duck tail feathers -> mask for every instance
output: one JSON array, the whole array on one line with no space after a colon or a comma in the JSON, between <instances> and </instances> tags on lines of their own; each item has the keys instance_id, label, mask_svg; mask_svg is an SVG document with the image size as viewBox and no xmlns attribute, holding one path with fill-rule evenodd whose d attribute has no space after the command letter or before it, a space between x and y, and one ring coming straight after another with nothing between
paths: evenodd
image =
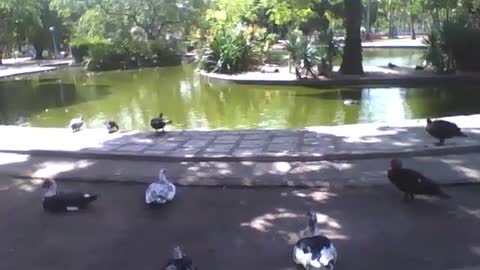
<instances>
[{"instance_id":1,"label":"duck tail feathers","mask_svg":"<svg viewBox=\"0 0 480 270\"><path fill-rule=\"evenodd\" d=\"M468 136L464 133L460 131L459 134L460 137L466 137Z\"/></svg>"}]
</instances>

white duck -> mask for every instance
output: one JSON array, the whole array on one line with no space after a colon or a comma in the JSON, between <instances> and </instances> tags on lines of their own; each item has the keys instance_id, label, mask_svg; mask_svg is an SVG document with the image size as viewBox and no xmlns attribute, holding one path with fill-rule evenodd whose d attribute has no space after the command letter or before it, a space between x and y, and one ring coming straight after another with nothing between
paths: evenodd
<instances>
[{"instance_id":1,"label":"white duck","mask_svg":"<svg viewBox=\"0 0 480 270\"><path fill-rule=\"evenodd\" d=\"M80 131L84 123L84 119L82 115L81 117L77 118L75 118L71 120L69 125L73 132L75 132Z\"/></svg>"},{"instance_id":2,"label":"white duck","mask_svg":"<svg viewBox=\"0 0 480 270\"><path fill-rule=\"evenodd\" d=\"M307 229L301 232L308 236L299 239L293 249L293 261L297 264L302 265L306 270L315 269L324 269L333 270L337 260L337 252L332 242L326 236L320 235L318 230L316 227L316 212L307 212L308 224ZM311 223L315 220L315 224Z\"/></svg>"},{"instance_id":3,"label":"white duck","mask_svg":"<svg viewBox=\"0 0 480 270\"><path fill-rule=\"evenodd\" d=\"M180 247L176 246L173 250L173 256L167 263L165 270L195 270L196 268L193 264L193 262L191 258L183 253Z\"/></svg>"},{"instance_id":4,"label":"white duck","mask_svg":"<svg viewBox=\"0 0 480 270\"><path fill-rule=\"evenodd\" d=\"M166 177L166 169L161 169L158 176L158 180L150 184L147 189L145 193L145 200L146 204L152 206L160 204L165 204L165 203L174 199L176 193L176 189L175 185L168 181Z\"/></svg>"},{"instance_id":5,"label":"white duck","mask_svg":"<svg viewBox=\"0 0 480 270\"><path fill-rule=\"evenodd\" d=\"M54 179L50 179L43 182L42 186L46 191L44 195L43 202L43 208L48 211L56 212L65 211L69 212L82 210L87 208L89 204L97 199L100 195L87 193L77 192L67 192L57 193L57 184Z\"/></svg>"}]
</instances>

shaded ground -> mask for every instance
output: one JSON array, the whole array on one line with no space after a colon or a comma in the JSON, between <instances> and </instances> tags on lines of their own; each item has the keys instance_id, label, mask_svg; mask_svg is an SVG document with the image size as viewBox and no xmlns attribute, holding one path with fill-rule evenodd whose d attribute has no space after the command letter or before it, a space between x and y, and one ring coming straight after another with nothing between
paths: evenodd
<instances>
[{"instance_id":1,"label":"shaded ground","mask_svg":"<svg viewBox=\"0 0 480 270\"><path fill-rule=\"evenodd\" d=\"M160 269L169 255L169 249L176 244L184 245L200 269L294 269L291 263L291 243L295 240L294 233L304 227L303 215L307 209L314 209L329 217L324 231L334 239L340 258L337 269L420 269L424 270L460 268L480 264L480 235L477 231L480 224L480 187L474 186L450 188L446 190L455 197L449 201L420 200L410 204L403 203L400 194L390 186L373 188L324 190L260 189L180 188L177 201L165 208L152 211L142 205L144 185L59 183L61 187L68 189L95 190L102 194L101 198L89 212L80 214L56 215L44 213L40 206L40 195L36 185L28 182L3 178L0 183L0 234L3 238L0 242L0 269L70 270L91 269Z\"/></svg>"}]
</instances>

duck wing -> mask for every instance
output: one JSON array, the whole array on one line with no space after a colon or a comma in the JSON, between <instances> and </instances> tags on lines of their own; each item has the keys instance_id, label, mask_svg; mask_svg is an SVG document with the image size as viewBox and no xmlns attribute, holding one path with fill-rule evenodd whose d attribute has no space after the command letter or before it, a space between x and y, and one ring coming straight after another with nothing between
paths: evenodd
<instances>
[{"instance_id":1,"label":"duck wing","mask_svg":"<svg viewBox=\"0 0 480 270\"><path fill-rule=\"evenodd\" d=\"M432 136L439 137L443 137L462 136L463 134L460 128L454 123L448 121L442 120L436 120L427 125L427 130Z\"/></svg>"},{"instance_id":2,"label":"duck wing","mask_svg":"<svg viewBox=\"0 0 480 270\"><path fill-rule=\"evenodd\" d=\"M413 194L433 195L437 195L441 197L449 197L440 188L434 181L426 177L421 173L411 169L403 168L401 169L389 170L388 175L390 181L394 183L397 188L406 193Z\"/></svg>"},{"instance_id":3,"label":"duck wing","mask_svg":"<svg viewBox=\"0 0 480 270\"><path fill-rule=\"evenodd\" d=\"M149 185L146 191L145 195L145 199L147 204L156 203L160 203L162 204L167 202L173 200L174 197L176 193L176 188L174 184L167 182L163 182L165 183L153 183Z\"/></svg>"}]
</instances>

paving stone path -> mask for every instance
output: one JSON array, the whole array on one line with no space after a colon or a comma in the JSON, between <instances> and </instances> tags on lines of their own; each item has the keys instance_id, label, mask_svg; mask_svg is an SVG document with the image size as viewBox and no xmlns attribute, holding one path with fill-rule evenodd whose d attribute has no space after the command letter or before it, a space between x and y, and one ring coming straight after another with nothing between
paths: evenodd
<instances>
[{"instance_id":1,"label":"paving stone path","mask_svg":"<svg viewBox=\"0 0 480 270\"><path fill-rule=\"evenodd\" d=\"M334 159L379 158L389 154L409 153L417 155L444 154L460 154L466 151L480 151L480 115L472 115L449 118L459 124L469 137L448 140L444 147L437 147L432 144L436 141L425 132L424 124L425 120L411 120L398 124L362 124L331 127L316 127L300 130L249 130L227 131L168 131L164 133L156 133L152 131L126 131L110 135L103 129L87 129L74 133L65 128L32 128L8 126L0 126L2 137L0 141L0 151L45 151L54 153L58 152L76 154L111 155L194 160L206 160L210 159L229 160L281 161L304 160L321 160L327 157Z\"/></svg>"}]
</instances>

